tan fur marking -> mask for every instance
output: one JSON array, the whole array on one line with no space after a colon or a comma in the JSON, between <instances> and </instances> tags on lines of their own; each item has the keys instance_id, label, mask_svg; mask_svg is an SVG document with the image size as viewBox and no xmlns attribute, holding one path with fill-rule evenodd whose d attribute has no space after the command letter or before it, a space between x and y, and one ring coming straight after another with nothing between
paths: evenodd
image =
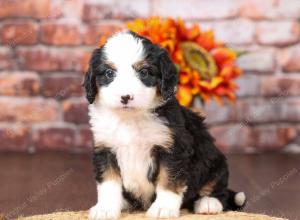
<instances>
[{"instance_id":1,"label":"tan fur marking","mask_svg":"<svg viewBox=\"0 0 300 220\"><path fill-rule=\"evenodd\" d=\"M103 177L103 179L106 180L112 180L121 181L121 179L119 171L116 170L111 167L110 167L104 172Z\"/></svg>"},{"instance_id":2,"label":"tan fur marking","mask_svg":"<svg viewBox=\"0 0 300 220\"><path fill-rule=\"evenodd\" d=\"M96 140L94 140L94 144L95 142L94 147L95 152L98 152L101 151L104 147L105 149L105 145L104 144L100 142L96 142Z\"/></svg>"},{"instance_id":3,"label":"tan fur marking","mask_svg":"<svg viewBox=\"0 0 300 220\"><path fill-rule=\"evenodd\" d=\"M207 115L204 111L199 108L193 108L192 106L191 110L198 115L198 116L203 117L205 118Z\"/></svg>"},{"instance_id":4,"label":"tan fur marking","mask_svg":"<svg viewBox=\"0 0 300 220\"><path fill-rule=\"evenodd\" d=\"M202 196L209 196L214 190L215 182L213 181L209 181L211 182L206 183L201 189L199 192L199 195Z\"/></svg>"},{"instance_id":5,"label":"tan fur marking","mask_svg":"<svg viewBox=\"0 0 300 220\"><path fill-rule=\"evenodd\" d=\"M117 69L115 64L111 62L108 61L104 61L104 63L108 65L111 69L116 70Z\"/></svg>"},{"instance_id":6,"label":"tan fur marking","mask_svg":"<svg viewBox=\"0 0 300 220\"><path fill-rule=\"evenodd\" d=\"M147 65L147 62L144 60L140 60L142 61L139 61L133 64L133 68L137 71L141 70L143 67Z\"/></svg>"},{"instance_id":7,"label":"tan fur marking","mask_svg":"<svg viewBox=\"0 0 300 220\"><path fill-rule=\"evenodd\" d=\"M186 186L184 182L175 182L170 176L168 172L167 167L163 166L161 166L160 169L157 180L157 184L163 188L167 190L169 190L175 193L180 194L184 193L185 192L187 187Z\"/></svg>"}]
</instances>

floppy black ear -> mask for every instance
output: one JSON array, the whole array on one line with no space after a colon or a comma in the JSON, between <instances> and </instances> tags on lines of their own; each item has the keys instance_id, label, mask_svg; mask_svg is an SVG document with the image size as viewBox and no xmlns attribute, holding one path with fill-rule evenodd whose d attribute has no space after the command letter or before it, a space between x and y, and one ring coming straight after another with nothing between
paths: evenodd
<instances>
[{"instance_id":1,"label":"floppy black ear","mask_svg":"<svg viewBox=\"0 0 300 220\"><path fill-rule=\"evenodd\" d=\"M90 104L92 104L93 103L97 93L97 90L95 77L90 67L89 69L86 73L84 79L83 85L86 91L86 97Z\"/></svg>"},{"instance_id":2,"label":"floppy black ear","mask_svg":"<svg viewBox=\"0 0 300 220\"><path fill-rule=\"evenodd\" d=\"M169 57L168 53L163 48L160 57L160 64L161 78L162 76L161 83L161 94L164 100L166 100L173 96L175 92L176 86L178 82L178 75L177 70L175 66Z\"/></svg>"},{"instance_id":3,"label":"floppy black ear","mask_svg":"<svg viewBox=\"0 0 300 220\"><path fill-rule=\"evenodd\" d=\"M101 64L102 56L102 49L100 48L98 48L93 51L89 64L89 66L88 70L85 75L83 85L86 91L86 97L90 104L91 104L94 102L97 92L96 78L95 73L95 69Z\"/></svg>"}]
</instances>

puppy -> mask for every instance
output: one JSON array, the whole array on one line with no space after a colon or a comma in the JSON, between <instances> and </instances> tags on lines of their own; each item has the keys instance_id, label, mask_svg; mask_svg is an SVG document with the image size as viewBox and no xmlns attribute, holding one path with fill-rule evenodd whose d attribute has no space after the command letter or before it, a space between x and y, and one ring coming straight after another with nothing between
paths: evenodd
<instances>
[{"instance_id":1,"label":"puppy","mask_svg":"<svg viewBox=\"0 0 300 220\"><path fill-rule=\"evenodd\" d=\"M176 87L178 80L177 71L166 51L145 38L131 32L121 32L109 38L104 46L94 50L84 81L89 108L90 123L95 145L93 159L97 183L98 201L96 205L90 209L89 215L91 219L117 219L123 209L136 210L147 210L147 216L158 218L178 217L182 208L186 208L202 214L215 214L227 210L237 210L244 206L246 198L244 192L236 193L227 188L228 182L228 170L225 157L214 145L214 141L206 129L203 119L188 109L179 105L175 97Z\"/></svg>"}]
</instances>

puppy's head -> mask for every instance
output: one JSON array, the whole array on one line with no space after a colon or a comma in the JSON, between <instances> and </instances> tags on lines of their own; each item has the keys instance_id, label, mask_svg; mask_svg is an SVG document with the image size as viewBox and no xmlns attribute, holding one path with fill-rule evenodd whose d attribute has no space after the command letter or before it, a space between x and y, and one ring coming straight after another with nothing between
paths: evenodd
<instances>
[{"instance_id":1,"label":"puppy's head","mask_svg":"<svg viewBox=\"0 0 300 220\"><path fill-rule=\"evenodd\" d=\"M121 32L109 38L104 46L94 50L90 61L89 68L85 76L84 85L86 92L87 99L91 104L95 102L106 107L120 109L149 109L154 108L174 95L177 82L177 72L166 51L153 43L147 39L140 36L132 32Z\"/></svg>"}]
</instances>

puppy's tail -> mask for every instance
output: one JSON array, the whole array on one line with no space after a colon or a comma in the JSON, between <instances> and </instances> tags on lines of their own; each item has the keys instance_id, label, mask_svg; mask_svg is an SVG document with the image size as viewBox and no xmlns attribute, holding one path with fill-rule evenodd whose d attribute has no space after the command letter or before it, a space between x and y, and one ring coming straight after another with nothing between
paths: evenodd
<instances>
[{"instance_id":1,"label":"puppy's tail","mask_svg":"<svg viewBox=\"0 0 300 220\"><path fill-rule=\"evenodd\" d=\"M235 192L229 189L228 190L228 194L227 209L235 211L236 210L240 210L245 206L246 202L246 196L244 192Z\"/></svg>"}]
</instances>

